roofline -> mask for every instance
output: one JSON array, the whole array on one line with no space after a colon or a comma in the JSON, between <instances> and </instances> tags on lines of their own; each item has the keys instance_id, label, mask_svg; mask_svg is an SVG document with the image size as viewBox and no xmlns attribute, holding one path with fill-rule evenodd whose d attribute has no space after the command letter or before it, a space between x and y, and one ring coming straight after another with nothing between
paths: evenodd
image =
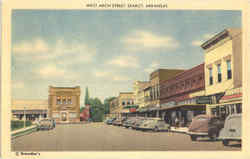
<instances>
[{"instance_id":1,"label":"roofline","mask_svg":"<svg viewBox=\"0 0 250 159\"><path fill-rule=\"evenodd\" d=\"M216 39L225 34L229 32L227 31L229 30L225 29L224 30L218 33L208 40L201 45L201 46L204 50L206 46Z\"/></svg>"}]
</instances>

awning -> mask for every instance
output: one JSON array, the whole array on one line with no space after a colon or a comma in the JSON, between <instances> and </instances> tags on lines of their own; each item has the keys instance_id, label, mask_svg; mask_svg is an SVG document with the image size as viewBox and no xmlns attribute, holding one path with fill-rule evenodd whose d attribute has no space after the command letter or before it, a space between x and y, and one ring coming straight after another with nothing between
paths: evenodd
<instances>
[{"instance_id":1,"label":"awning","mask_svg":"<svg viewBox=\"0 0 250 159\"><path fill-rule=\"evenodd\" d=\"M131 105L123 107L123 109L136 108L140 107L137 105Z\"/></svg>"},{"instance_id":2,"label":"awning","mask_svg":"<svg viewBox=\"0 0 250 159\"><path fill-rule=\"evenodd\" d=\"M214 108L218 106L223 106L227 105L234 104L242 103L242 101L233 101L235 102L221 103L215 104L211 104L207 105L208 107L213 108Z\"/></svg>"},{"instance_id":3,"label":"awning","mask_svg":"<svg viewBox=\"0 0 250 159\"><path fill-rule=\"evenodd\" d=\"M184 107L189 108L193 108L198 107L196 108L200 107L198 108L202 107L206 107L206 105L202 104L185 104L181 105L178 105L166 107L161 108L158 110L166 110L178 108Z\"/></svg>"},{"instance_id":4,"label":"awning","mask_svg":"<svg viewBox=\"0 0 250 159\"><path fill-rule=\"evenodd\" d=\"M119 113L129 113L129 109L124 109Z\"/></svg>"}]
</instances>

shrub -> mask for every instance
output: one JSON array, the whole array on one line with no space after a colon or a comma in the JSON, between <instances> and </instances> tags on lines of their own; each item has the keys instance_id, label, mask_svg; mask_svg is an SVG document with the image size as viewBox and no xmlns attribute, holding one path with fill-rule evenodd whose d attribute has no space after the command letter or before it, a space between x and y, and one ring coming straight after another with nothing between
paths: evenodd
<instances>
[{"instance_id":1,"label":"shrub","mask_svg":"<svg viewBox=\"0 0 250 159\"><path fill-rule=\"evenodd\" d=\"M19 129L24 127L24 121L20 120L12 120L11 123L11 129L12 131L15 130ZM32 122L30 121L26 121L26 127L33 125L32 124Z\"/></svg>"}]
</instances>

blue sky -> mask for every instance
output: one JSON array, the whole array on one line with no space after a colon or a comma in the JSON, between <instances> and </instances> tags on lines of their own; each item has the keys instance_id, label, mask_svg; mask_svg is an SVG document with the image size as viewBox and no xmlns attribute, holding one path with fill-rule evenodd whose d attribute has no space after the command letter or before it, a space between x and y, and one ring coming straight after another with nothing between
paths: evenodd
<instances>
[{"instance_id":1,"label":"blue sky","mask_svg":"<svg viewBox=\"0 0 250 159\"><path fill-rule=\"evenodd\" d=\"M12 13L12 94L14 99L48 99L48 85L59 86L81 86L82 93L81 100L83 105L85 89L88 85L90 97L97 97L101 99L111 96L117 96L120 91L132 91L132 83L137 80L148 80L151 72L158 68L170 68L188 69L197 65L203 62L204 52L199 46L204 42L223 29L233 27L241 27L241 12L237 11L195 11L189 10L135 11L126 11L110 10L105 11L83 10L15 10Z\"/></svg>"}]
</instances>

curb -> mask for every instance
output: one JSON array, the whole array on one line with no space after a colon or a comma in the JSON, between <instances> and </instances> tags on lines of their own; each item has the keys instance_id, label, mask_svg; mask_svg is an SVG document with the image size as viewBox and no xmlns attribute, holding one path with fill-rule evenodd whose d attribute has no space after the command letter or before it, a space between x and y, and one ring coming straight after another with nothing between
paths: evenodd
<instances>
[{"instance_id":1,"label":"curb","mask_svg":"<svg viewBox=\"0 0 250 159\"><path fill-rule=\"evenodd\" d=\"M37 126L33 127L32 127L29 129L15 133L11 134L11 139L15 139L15 138L29 134L33 132L37 131Z\"/></svg>"}]
</instances>

